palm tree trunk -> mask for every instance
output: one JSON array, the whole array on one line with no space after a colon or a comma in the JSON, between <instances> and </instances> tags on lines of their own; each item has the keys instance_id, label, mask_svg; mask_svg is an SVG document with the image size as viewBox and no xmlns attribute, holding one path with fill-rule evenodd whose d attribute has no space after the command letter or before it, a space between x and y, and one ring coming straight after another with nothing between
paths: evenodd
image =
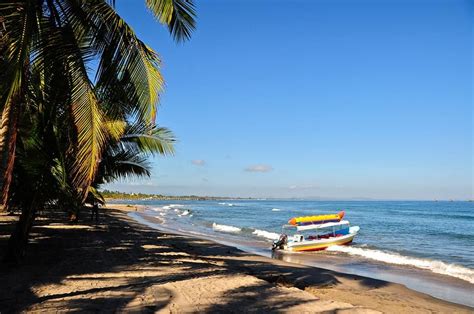
<instances>
[{"instance_id":1,"label":"palm tree trunk","mask_svg":"<svg viewBox=\"0 0 474 314\"><path fill-rule=\"evenodd\" d=\"M0 133L0 205L5 211L7 204L10 184L12 179L13 169L15 159L16 141L18 132L19 110L19 96L13 97L12 101L6 103L1 116Z\"/></svg>"},{"instance_id":2,"label":"palm tree trunk","mask_svg":"<svg viewBox=\"0 0 474 314\"><path fill-rule=\"evenodd\" d=\"M29 234L35 220L38 203L38 192L36 192L32 199L27 204L23 209L19 220L14 230L9 239L6 255L4 257L4 261L8 263L14 264L18 264L22 260L25 255L28 242Z\"/></svg>"}]
</instances>

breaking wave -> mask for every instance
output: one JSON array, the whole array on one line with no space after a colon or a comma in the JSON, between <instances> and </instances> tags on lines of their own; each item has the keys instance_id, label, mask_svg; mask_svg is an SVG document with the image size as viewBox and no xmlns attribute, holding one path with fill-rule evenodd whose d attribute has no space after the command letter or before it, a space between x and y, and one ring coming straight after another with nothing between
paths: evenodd
<instances>
[{"instance_id":1,"label":"breaking wave","mask_svg":"<svg viewBox=\"0 0 474 314\"><path fill-rule=\"evenodd\" d=\"M241 232L241 229L237 227L227 225L223 225L214 223L213 224L212 226L213 230L222 232L233 233L237 233Z\"/></svg>"},{"instance_id":2,"label":"breaking wave","mask_svg":"<svg viewBox=\"0 0 474 314\"><path fill-rule=\"evenodd\" d=\"M281 211L281 209L277 208L273 208L272 211Z\"/></svg>"},{"instance_id":3,"label":"breaking wave","mask_svg":"<svg viewBox=\"0 0 474 314\"><path fill-rule=\"evenodd\" d=\"M429 270L435 273L451 276L467 281L474 284L474 270L469 268L454 264L450 264L440 261L404 256L397 253L370 249L346 246L331 246L326 250L346 253L350 255L354 255L391 264L402 265L406 265L428 270Z\"/></svg>"},{"instance_id":4,"label":"breaking wave","mask_svg":"<svg viewBox=\"0 0 474 314\"><path fill-rule=\"evenodd\" d=\"M170 210L172 209L176 211L178 211L179 208L185 207L185 205L179 204L168 204L170 205L163 206L162 209L166 210Z\"/></svg>"},{"instance_id":5,"label":"breaking wave","mask_svg":"<svg viewBox=\"0 0 474 314\"><path fill-rule=\"evenodd\" d=\"M191 211L187 209L185 210L181 213L177 215L180 216L185 216L190 215L190 217L193 216L189 214L191 214Z\"/></svg>"},{"instance_id":6,"label":"breaking wave","mask_svg":"<svg viewBox=\"0 0 474 314\"><path fill-rule=\"evenodd\" d=\"M251 233L254 235L268 239L273 240L278 240L280 235L276 233L270 232L263 230L256 229Z\"/></svg>"},{"instance_id":7,"label":"breaking wave","mask_svg":"<svg viewBox=\"0 0 474 314\"><path fill-rule=\"evenodd\" d=\"M232 203L229 203L221 202L217 204L220 204L218 205L229 206L229 207L238 206Z\"/></svg>"}]
</instances>

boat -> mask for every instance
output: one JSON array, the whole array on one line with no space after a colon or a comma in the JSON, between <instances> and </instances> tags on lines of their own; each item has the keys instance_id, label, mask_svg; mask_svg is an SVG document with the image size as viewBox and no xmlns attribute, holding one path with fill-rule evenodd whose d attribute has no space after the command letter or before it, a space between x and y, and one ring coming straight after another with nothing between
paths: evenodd
<instances>
[{"instance_id":1,"label":"boat","mask_svg":"<svg viewBox=\"0 0 474 314\"><path fill-rule=\"evenodd\" d=\"M360 230L359 226L351 226L348 220L341 220L345 212L341 212L337 214L300 217L296 217L289 220L288 224L283 226L283 229L289 229L295 234L289 235L282 233L278 240L274 241L272 250L281 250L297 252L326 250L329 246L340 245L346 245L351 243Z\"/></svg>"}]
</instances>

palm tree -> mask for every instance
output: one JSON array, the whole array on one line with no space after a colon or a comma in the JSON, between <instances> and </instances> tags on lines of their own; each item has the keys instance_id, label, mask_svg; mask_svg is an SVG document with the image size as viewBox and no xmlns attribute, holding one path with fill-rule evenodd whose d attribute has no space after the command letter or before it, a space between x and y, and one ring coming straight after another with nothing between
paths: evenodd
<instances>
[{"instance_id":1,"label":"palm tree","mask_svg":"<svg viewBox=\"0 0 474 314\"><path fill-rule=\"evenodd\" d=\"M99 191L100 185L112 182L119 179L126 179L130 177L149 177L151 174L150 166L147 160L150 155L170 155L174 154L174 146L175 138L171 131L166 128L147 125L131 125L126 127L125 132L119 140L108 143L106 151L103 154L98 169L96 177L90 188L88 198L90 203L96 202L103 203L103 198Z\"/></svg>"},{"instance_id":2,"label":"palm tree","mask_svg":"<svg viewBox=\"0 0 474 314\"><path fill-rule=\"evenodd\" d=\"M28 142L22 152L26 154L33 146L38 151L52 150L46 157L42 167L35 168L38 178L50 178L51 183L62 175L63 181L81 203L85 200L96 177L104 153L108 152L107 145L122 140L129 125L143 125L154 128L157 102L164 83L159 70L160 60L157 54L140 40L129 25L114 10L115 0L19 0L0 3L0 110L1 114L0 135L0 180L1 204L7 205L10 195L10 187L14 173L18 139L23 132ZM167 25L172 36L178 41L188 39L194 27L195 10L192 0L146 0L145 4L160 22ZM29 191L28 204L22 204L22 214L16 231L11 238L12 247L22 250L37 207L46 200L44 190L48 184L49 180L38 180L44 183ZM36 112L34 125L28 133L24 125L32 122L29 116ZM89 69L92 61L98 64L97 70L92 75ZM30 143L28 136L36 135L36 143Z\"/></svg>"}]
</instances>

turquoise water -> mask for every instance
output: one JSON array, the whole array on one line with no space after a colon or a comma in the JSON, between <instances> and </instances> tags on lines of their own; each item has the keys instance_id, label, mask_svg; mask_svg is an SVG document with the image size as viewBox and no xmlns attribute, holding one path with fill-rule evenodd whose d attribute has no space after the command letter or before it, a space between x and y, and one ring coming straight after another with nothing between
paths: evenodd
<instances>
[{"instance_id":1,"label":"turquoise water","mask_svg":"<svg viewBox=\"0 0 474 314\"><path fill-rule=\"evenodd\" d=\"M281 225L285 224L291 217L332 213L345 209L346 215L344 219L350 220L351 224L360 226L361 230L352 245L333 248L329 254L337 254L353 256L371 261L421 269L458 279L474 284L474 202L452 202L442 201L438 202L418 201L322 201L300 200L227 200L225 201L178 201L136 201L130 202L149 206L146 214L164 219L165 223L184 232L194 231L206 235L215 234L226 238L230 241L249 240L268 244L281 233Z\"/></svg>"}]
</instances>

